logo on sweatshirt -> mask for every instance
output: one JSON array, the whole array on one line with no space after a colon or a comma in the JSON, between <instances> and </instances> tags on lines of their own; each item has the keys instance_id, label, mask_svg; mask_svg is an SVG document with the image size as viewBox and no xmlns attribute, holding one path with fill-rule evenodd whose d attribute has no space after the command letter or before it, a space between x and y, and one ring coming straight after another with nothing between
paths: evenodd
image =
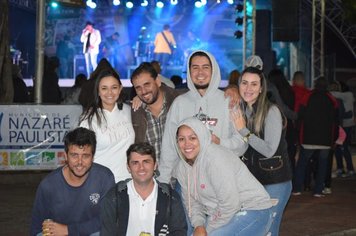
<instances>
[{"instance_id":1,"label":"logo on sweatshirt","mask_svg":"<svg viewBox=\"0 0 356 236\"><path fill-rule=\"evenodd\" d=\"M92 193L89 197L90 200L93 204L94 205L98 204L100 198L100 194L98 193Z\"/></svg>"},{"instance_id":2,"label":"logo on sweatshirt","mask_svg":"<svg viewBox=\"0 0 356 236\"><path fill-rule=\"evenodd\" d=\"M212 126L216 126L218 121L218 119L216 118L212 118L208 116L209 115L203 113L201 107L199 111L196 115L193 116L196 117L201 121L203 122L203 124L207 125L210 130L211 125Z\"/></svg>"}]
</instances>

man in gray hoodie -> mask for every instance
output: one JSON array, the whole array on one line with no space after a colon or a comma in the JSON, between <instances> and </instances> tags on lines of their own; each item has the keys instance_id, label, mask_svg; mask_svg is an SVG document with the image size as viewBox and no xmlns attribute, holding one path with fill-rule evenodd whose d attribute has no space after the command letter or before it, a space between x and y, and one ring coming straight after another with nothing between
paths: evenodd
<instances>
[{"instance_id":1,"label":"man in gray hoodie","mask_svg":"<svg viewBox=\"0 0 356 236\"><path fill-rule=\"evenodd\" d=\"M217 144L224 146L232 150L237 156L242 155L247 148L247 144L243 140L242 136L235 130L229 116L229 100L224 96L224 92L218 89L221 80L220 69L214 57L209 53L205 51L194 51L188 59L187 74L188 92L176 98L171 106L167 116L164 134L162 143L161 158L159 167L160 175L158 179L162 182L168 183L170 181L174 168L179 160L177 152L175 148L176 138L176 133L178 125L183 119L194 116L199 118L210 130L212 135L212 141Z\"/></svg>"}]
</instances>

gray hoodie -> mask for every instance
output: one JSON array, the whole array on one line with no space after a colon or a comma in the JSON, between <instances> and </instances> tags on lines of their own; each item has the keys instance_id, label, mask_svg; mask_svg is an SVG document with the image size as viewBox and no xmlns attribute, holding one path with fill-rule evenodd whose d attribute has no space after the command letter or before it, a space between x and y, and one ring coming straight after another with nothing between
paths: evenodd
<instances>
[{"instance_id":1,"label":"gray hoodie","mask_svg":"<svg viewBox=\"0 0 356 236\"><path fill-rule=\"evenodd\" d=\"M176 163L179 158L175 149L175 140L178 124L184 119L188 117L199 116L200 118L211 131L215 135L220 138L220 144L234 151L234 153L238 156L242 155L246 150L248 146L243 140L241 135L234 128L233 124L230 119L228 104L228 99L224 97L224 92L218 88L221 80L220 69L215 59L210 53L203 51L208 55L212 64L212 76L208 89L202 97L191 80L189 64L187 66L187 80L189 91L186 93L177 97L172 104L168 113L162 143L161 157L159 167L160 175L158 179L162 182L167 183L170 181L173 169ZM190 56L187 63L190 61Z\"/></svg>"},{"instance_id":2,"label":"gray hoodie","mask_svg":"<svg viewBox=\"0 0 356 236\"><path fill-rule=\"evenodd\" d=\"M249 210L258 210L267 209L272 207L270 197L264 188L250 172L243 162L231 150L211 142L211 136L209 130L196 118L187 118L180 123L179 127L185 125L191 128L198 137L200 145L200 151L193 165L189 165L181 154L175 175L181 185L183 200L187 210L193 227L205 225L208 233L228 223L234 215L240 211ZM179 150L177 144L175 149Z\"/></svg>"}]
</instances>

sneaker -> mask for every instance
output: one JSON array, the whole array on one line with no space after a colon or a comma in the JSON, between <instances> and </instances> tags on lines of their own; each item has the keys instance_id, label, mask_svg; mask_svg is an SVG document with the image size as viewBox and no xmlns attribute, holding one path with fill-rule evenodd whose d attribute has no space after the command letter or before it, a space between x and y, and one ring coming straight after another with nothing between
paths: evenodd
<instances>
[{"instance_id":1,"label":"sneaker","mask_svg":"<svg viewBox=\"0 0 356 236\"><path fill-rule=\"evenodd\" d=\"M293 197L294 196L298 196L301 195L301 192L292 192Z\"/></svg>"},{"instance_id":2,"label":"sneaker","mask_svg":"<svg viewBox=\"0 0 356 236\"><path fill-rule=\"evenodd\" d=\"M346 173L342 174L342 177L351 177L355 175L355 172L353 171L349 171Z\"/></svg>"},{"instance_id":3,"label":"sneaker","mask_svg":"<svg viewBox=\"0 0 356 236\"><path fill-rule=\"evenodd\" d=\"M313 194L313 197L320 198L322 198L326 196L322 194L321 194Z\"/></svg>"},{"instance_id":4,"label":"sneaker","mask_svg":"<svg viewBox=\"0 0 356 236\"><path fill-rule=\"evenodd\" d=\"M340 169L338 169L332 173L332 178L337 178L341 177L345 174L344 170Z\"/></svg>"},{"instance_id":5,"label":"sneaker","mask_svg":"<svg viewBox=\"0 0 356 236\"><path fill-rule=\"evenodd\" d=\"M332 193L331 188L326 188L326 186L322 192L324 194L331 194Z\"/></svg>"}]
</instances>

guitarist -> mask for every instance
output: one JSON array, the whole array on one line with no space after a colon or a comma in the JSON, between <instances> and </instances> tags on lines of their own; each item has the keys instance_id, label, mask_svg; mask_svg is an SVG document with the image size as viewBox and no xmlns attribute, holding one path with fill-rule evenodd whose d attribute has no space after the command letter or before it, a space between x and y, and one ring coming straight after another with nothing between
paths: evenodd
<instances>
[{"instance_id":1,"label":"guitarist","mask_svg":"<svg viewBox=\"0 0 356 236\"><path fill-rule=\"evenodd\" d=\"M119 39L120 35L117 31L110 36L106 38L104 46L102 49L103 55L110 63L113 68L117 68L117 67L119 64L118 51L121 46L119 42Z\"/></svg>"},{"instance_id":2,"label":"guitarist","mask_svg":"<svg viewBox=\"0 0 356 236\"><path fill-rule=\"evenodd\" d=\"M176 48L176 43L173 35L168 24L163 25L163 31L157 33L155 38L154 45L155 46L154 50L155 60L159 61L161 65L163 71L164 71L169 59L173 52L173 49Z\"/></svg>"}]
</instances>

